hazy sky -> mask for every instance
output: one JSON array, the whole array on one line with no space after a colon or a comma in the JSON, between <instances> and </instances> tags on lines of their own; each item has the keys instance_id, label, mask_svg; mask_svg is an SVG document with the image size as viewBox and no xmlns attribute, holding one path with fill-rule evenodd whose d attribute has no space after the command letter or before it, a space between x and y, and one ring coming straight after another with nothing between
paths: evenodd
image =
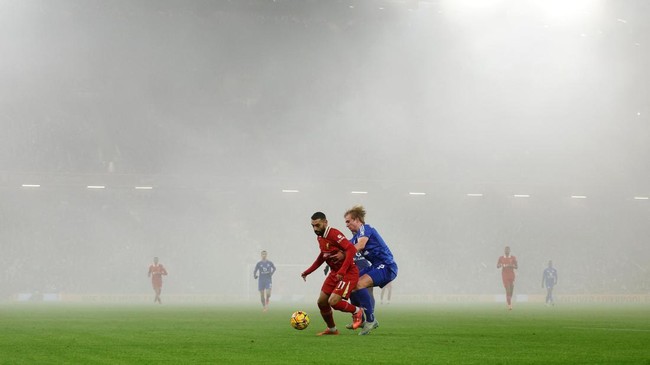
<instances>
[{"instance_id":1,"label":"hazy sky","mask_svg":"<svg viewBox=\"0 0 650 365\"><path fill-rule=\"evenodd\" d=\"M321 281L316 275L305 288L298 275L318 254L308 218L316 210L326 211L333 225L343 230L342 212L358 202L368 207L368 223L376 226L394 251L400 270L396 293L501 293L496 261L507 243L520 259L520 292L536 294L547 259L556 261L565 292L649 292L649 201L635 198L650 196L650 128L649 123L650 3L643 0L605 1L367 1L173 1L1 0L0 5L0 169L1 218L0 285L5 296L22 291L149 293L146 268L155 254L169 267L169 292L245 295L255 288L251 272L261 249L269 250L269 259L284 266L275 285L279 294L312 294ZM89 190L86 185L104 185L107 189ZM135 190L133 186L153 186L153 190ZM41 188L24 188L21 184L40 184ZM298 189L300 193L282 193L281 189Z\"/></svg>"}]
</instances>

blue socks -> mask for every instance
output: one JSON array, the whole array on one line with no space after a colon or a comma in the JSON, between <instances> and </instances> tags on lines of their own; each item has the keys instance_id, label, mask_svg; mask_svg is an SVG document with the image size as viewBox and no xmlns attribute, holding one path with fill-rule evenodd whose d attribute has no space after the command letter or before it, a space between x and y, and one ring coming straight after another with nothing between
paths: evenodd
<instances>
[{"instance_id":1,"label":"blue socks","mask_svg":"<svg viewBox=\"0 0 650 365\"><path fill-rule=\"evenodd\" d=\"M374 317L374 298L370 295L368 290L365 288L356 291L352 293L350 297L351 301L354 305L360 306L364 308L366 317L366 321L370 322L374 322L375 318Z\"/></svg>"}]
</instances>

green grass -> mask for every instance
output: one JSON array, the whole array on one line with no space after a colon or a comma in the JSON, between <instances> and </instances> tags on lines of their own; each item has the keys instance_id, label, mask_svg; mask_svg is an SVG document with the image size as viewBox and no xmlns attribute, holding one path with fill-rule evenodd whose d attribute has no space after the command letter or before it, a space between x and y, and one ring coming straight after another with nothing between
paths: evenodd
<instances>
[{"instance_id":1,"label":"green grass","mask_svg":"<svg viewBox=\"0 0 650 365\"><path fill-rule=\"evenodd\" d=\"M268 313L262 313L257 306L227 307L149 305L127 306L28 305L0 305L0 364L314 364L530 364L650 364L650 307L634 305L606 306L588 306L566 305L548 308L535 303L520 304L511 312L496 304L479 305L382 306L377 309L380 327L367 337L342 328L349 320L349 316L337 313L336 319L341 331L340 336L318 337L314 334L325 327L315 305L294 308L274 306ZM304 309L310 314L312 323L308 329L299 332L288 325L292 310Z\"/></svg>"}]
</instances>

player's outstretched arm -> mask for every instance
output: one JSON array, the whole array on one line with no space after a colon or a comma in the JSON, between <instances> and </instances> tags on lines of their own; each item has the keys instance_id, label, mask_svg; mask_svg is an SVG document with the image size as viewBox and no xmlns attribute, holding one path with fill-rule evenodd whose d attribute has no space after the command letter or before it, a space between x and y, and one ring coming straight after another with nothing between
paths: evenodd
<instances>
[{"instance_id":1,"label":"player's outstretched arm","mask_svg":"<svg viewBox=\"0 0 650 365\"><path fill-rule=\"evenodd\" d=\"M306 280L306 276L307 276L320 267L325 261L321 252L316 259L310 267L304 271L301 275L301 276L305 282Z\"/></svg>"}]
</instances>

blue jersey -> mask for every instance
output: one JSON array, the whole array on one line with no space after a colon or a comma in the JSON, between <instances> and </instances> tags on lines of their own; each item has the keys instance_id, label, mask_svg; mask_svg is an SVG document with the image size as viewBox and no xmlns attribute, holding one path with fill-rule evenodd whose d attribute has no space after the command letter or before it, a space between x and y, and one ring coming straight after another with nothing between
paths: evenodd
<instances>
[{"instance_id":1,"label":"blue jersey","mask_svg":"<svg viewBox=\"0 0 650 365\"><path fill-rule=\"evenodd\" d=\"M271 277L275 271L276 269L274 265L271 261L266 260L264 261L259 261L256 266L254 272L254 276L257 276L258 271L260 280L268 279L270 281Z\"/></svg>"},{"instance_id":2,"label":"blue jersey","mask_svg":"<svg viewBox=\"0 0 650 365\"><path fill-rule=\"evenodd\" d=\"M351 242L356 245L361 237L367 237L368 239L363 250L360 252L363 257L369 261L370 261L373 266L377 266L382 264L389 265L394 265L395 263L392 253L383 239L376 230L368 224L364 224L354 236L352 237Z\"/></svg>"},{"instance_id":3,"label":"blue jersey","mask_svg":"<svg viewBox=\"0 0 650 365\"><path fill-rule=\"evenodd\" d=\"M549 267L544 270L543 275L543 280L545 285L548 286L553 286L556 284L558 276L557 274L557 270L555 268Z\"/></svg>"}]
</instances>

